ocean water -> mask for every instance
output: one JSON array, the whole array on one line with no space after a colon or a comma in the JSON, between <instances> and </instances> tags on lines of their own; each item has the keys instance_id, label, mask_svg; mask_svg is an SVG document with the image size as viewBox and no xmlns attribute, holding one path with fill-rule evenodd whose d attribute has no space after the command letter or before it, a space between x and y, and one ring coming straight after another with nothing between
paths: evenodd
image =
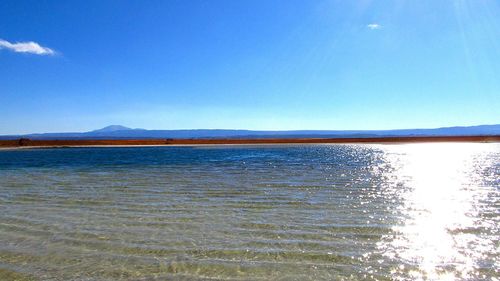
<instances>
[{"instance_id":1,"label":"ocean water","mask_svg":"<svg viewBox=\"0 0 500 281\"><path fill-rule=\"evenodd\" d=\"M242 146L99 148L26 149L0 151L0 280L473 280L500 280L500 144L472 143L434 144Z\"/></svg>"}]
</instances>

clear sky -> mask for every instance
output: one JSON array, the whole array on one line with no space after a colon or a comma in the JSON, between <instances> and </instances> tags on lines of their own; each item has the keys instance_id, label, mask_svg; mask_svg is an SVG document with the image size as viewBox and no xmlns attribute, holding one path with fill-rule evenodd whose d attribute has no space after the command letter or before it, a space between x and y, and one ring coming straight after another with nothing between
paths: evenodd
<instances>
[{"instance_id":1,"label":"clear sky","mask_svg":"<svg viewBox=\"0 0 500 281\"><path fill-rule=\"evenodd\" d=\"M264 1L251 0L205 1L41 1L1 0L0 5L0 134L73 131L87 131L114 124L151 129L219 128L224 129L368 129L416 128L500 123L500 2L495 0L343 1L302 0Z\"/></svg>"}]
</instances>

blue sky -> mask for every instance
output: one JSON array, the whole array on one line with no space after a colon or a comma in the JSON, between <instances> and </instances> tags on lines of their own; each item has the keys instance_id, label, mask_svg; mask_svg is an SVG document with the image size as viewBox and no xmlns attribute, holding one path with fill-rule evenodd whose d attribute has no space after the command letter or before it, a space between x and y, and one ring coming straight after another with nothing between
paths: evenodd
<instances>
[{"instance_id":1,"label":"blue sky","mask_svg":"<svg viewBox=\"0 0 500 281\"><path fill-rule=\"evenodd\" d=\"M85 131L113 124L152 129L229 128L238 129L380 129L430 127L500 123L500 2L491 0L355 1L255 1L18 1L2 0L0 7L0 134L40 132Z\"/></svg>"}]
</instances>

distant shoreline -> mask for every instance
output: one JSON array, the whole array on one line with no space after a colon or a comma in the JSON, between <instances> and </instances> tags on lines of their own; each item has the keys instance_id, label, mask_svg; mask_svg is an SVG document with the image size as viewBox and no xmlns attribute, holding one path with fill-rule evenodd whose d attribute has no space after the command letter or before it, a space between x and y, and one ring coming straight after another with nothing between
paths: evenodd
<instances>
[{"instance_id":1,"label":"distant shoreline","mask_svg":"<svg viewBox=\"0 0 500 281\"><path fill-rule=\"evenodd\" d=\"M48 147L95 147L128 146L186 146L209 145L250 145L273 144L328 144L383 143L387 144L396 143L413 143L436 142L483 142L487 143L500 142L500 135L492 136L436 136L414 137L380 137L358 138L279 138L241 139L232 138L224 139L133 139L115 140L105 139L93 140L89 139L81 140L34 140L28 139L6 140L0 140L0 148L25 148Z\"/></svg>"}]
</instances>

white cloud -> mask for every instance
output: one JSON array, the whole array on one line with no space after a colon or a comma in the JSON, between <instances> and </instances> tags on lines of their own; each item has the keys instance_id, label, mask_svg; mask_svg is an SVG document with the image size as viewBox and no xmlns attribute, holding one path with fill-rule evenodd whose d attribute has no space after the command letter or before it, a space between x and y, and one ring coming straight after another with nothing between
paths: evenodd
<instances>
[{"instance_id":1,"label":"white cloud","mask_svg":"<svg viewBox=\"0 0 500 281\"><path fill-rule=\"evenodd\" d=\"M31 42L20 42L12 43L2 39L0 39L0 49L4 48L15 52L22 53L28 53L40 55L55 55L56 53L55 51L49 48L41 46L38 43L30 41Z\"/></svg>"},{"instance_id":2,"label":"white cloud","mask_svg":"<svg viewBox=\"0 0 500 281\"><path fill-rule=\"evenodd\" d=\"M374 23L370 23L372 24L368 24L366 27L372 30L380 29L382 26L380 24Z\"/></svg>"}]
</instances>

